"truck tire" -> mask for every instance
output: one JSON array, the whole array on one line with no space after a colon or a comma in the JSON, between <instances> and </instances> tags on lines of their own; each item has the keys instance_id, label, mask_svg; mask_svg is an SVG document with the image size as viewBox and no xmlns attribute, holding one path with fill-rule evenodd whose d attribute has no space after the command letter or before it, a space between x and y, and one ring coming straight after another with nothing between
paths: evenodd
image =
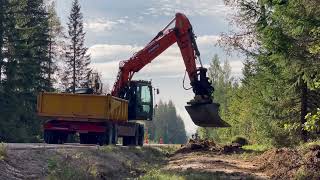
<instances>
[{"instance_id":1,"label":"truck tire","mask_svg":"<svg viewBox=\"0 0 320 180\"><path fill-rule=\"evenodd\" d=\"M106 145L108 145L112 144L113 136L114 132L112 131L114 131L114 127L113 124L109 124L109 122L106 126L106 131L104 135L104 141Z\"/></svg>"},{"instance_id":2,"label":"truck tire","mask_svg":"<svg viewBox=\"0 0 320 180\"><path fill-rule=\"evenodd\" d=\"M132 143L132 136L123 136L123 141L122 145L124 146L128 146L132 145L131 141Z\"/></svg>"},{"instance_id":3,"label":"truck tire","mask_svg":"<svg viewBox=\"0 0 320 180\"><path fill-rule=\"evenodd\" d=\"M88 134L80 133L79 137L80 135L80 144L88 144L89 141L88 140L89 137Z\"/></svg>"},{"instance_id":4,"label":"truck tire","mask_svg":"<svg viewBox=\"0 0 320 180\"><path fill-rule=\"evenodd\" d=\"M118 135L117 126L115 123L113 126L112 142L113 145L116 145L118 141Z\"/></svg>"},{"instance_id":5,"label":"truck tire","mask_svg":"<svg viewBox=\"0 0 320 180\"><path fill-rule=\"evenodd\" d=\"M58 134L58 133L53 131L45 130L44 133L44 139L47 144L58 144L59 139Z\"/></svg>"},{"instance_id":6,"label":"truck tire","mask_svg":"<svg viewBox=\"0 0 320 180\"><path fill-rule=\"evenodd\" d=\"M65 132L61 132L57 131L58 132L54 132L55 135L57 139L57 143L59 144L63 144L67 141L68 135L69 134Z\"/></svg>"}]
</instances>

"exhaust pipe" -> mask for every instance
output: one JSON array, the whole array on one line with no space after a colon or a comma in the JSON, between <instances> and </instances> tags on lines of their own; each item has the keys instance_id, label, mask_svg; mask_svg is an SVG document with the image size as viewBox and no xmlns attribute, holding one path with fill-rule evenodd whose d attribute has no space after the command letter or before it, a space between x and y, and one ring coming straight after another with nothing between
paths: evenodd
<instances>
[{"instance_id":1,"label":"exhaust pipe","mask_svg":"<svg viewBox=\"0 0 320 180\"><path fill-rule=\"evenodd\" d=\"M197 126L204 127L221 127L219 128L226 127L232 127L227 122L223 121L219 115L219 104L217 103L201 104L200 102L199 104L195 103L196 104L193 104L185 106L186 109L190 116L192 120Z\"/></svg>"}]
</instances>

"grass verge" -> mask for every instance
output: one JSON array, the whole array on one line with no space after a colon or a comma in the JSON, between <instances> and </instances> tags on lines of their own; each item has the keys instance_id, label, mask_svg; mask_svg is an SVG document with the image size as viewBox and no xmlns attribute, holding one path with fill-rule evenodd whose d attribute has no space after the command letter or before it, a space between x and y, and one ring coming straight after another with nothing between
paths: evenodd
<instances>
[{"instance_id":1,"label":"grass verge","mask_svg":"<svg viewBox=\"0 0 320 180\"><path fill-rule=\"evenodd\" d=\"M242 150L243 149L246 151L259 152L263 152L268 150L272 148L271 146L265 145L254 144L252 145L248 145L242 146Z\"/></svg>"},{"instance_id":2,"label":"grass verge","mask_svg":"<svg viewBox=\"0 0 320 180\"><path fill-rule=\"evenodd\" d=\"M58 180L62 179L67 180L75 180L73 179L81 180L92 179L93 177L86 171L80 168L82 167L78 166L78 167L71 165L71 163L66 159L62 159L59 157L53 157L48 160L48 169L49 173L46 179L53 180Z\"/></svg>"},{"instance_id":3,"label":"grass verge","mask_svg":"<svg viewBox=\"0 0 320 180\"><path fill-rule=\"evenodd\" d=\"M298 147L298 150L302 150L303 152L307 151L310 147L315 146L320 146L320 140L314 140L316 141L312 141L300 144Z\"/></svg>"},{"instance_id":4,"label":"grass verge","mask_svg":"<svg viewBox=\"0 0 320 180\"><path fill-rule=\"evenodd\" d=\"M234 178L233 174L228 174L224 172L204 172L192 170L180 171L170 171L160 170L156 169L158 170L152 170L143 176L138 179L141 180L196 180L203 180L222 179L230 179ZM254 179L254 177L246 176L245 179Z\"/></svg>"},{"instance_id":5,"label":"grass verge","mask_svg":"<svg viewBox=\"0 0 320 180\"><path fill-rule=\"evenodd\" d=\"M233 157L239 158L245 160L247 160L259 155L260 155L266 151L267 151L273 148L272 147L267 145L262 145L254 144L252 145L248 145L242 146L242 148L244 151L238 154L232 154Z\"/></svg>"}]
</instances>

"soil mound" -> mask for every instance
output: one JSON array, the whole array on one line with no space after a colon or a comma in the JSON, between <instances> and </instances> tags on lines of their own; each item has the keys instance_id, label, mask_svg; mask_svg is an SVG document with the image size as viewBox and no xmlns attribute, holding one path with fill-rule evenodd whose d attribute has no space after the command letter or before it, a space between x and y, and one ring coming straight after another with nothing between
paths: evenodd
<instances>
[{"instance_id":1,"label":"soil mound","mask_svg":"<svg viewBox=\"0 0 320 180\"><path fill-rule=\"evenodd\" d=\"M179 149L175 152L175 154L180 153L189 153L201 151L206 151L215 152L221 154L225 154L237 152L241 152L242 150L241 145L237 143L233 143L228 145L222 146L217 145L214 141L206 139L204 140L198 140L190 139L188 143L184 145Z\"/></svg>"},{"instance_id":2,"label":"soil mound","mask_svg":"<svg viewBox=\"0 0 320 180\"><path fill-rule=\"evenodd\" d=\"M320 179L320 171L319 173L320 165L320 146L317 145L309 148L305 154L295 149L285 148L277 149L273 149L266 152L259 156L256 160L260 165L261 170L264 170L266 174L270 176L273 179L293 179L299 177L299 179Z\"/></svg>"},{"instance_id":3,"label":"soil mound","mask_svg":"<svg viewBox=\"0 0 320 180\"><path fill-rule=\"evenodd\" d=\"M305 177L308 179L320 179L320 145L316 145L309 147L309 151L305 154L303 158L304 164L301 170L305 172Z\"/></svg>"},{"instance_id":4,"label":"soil mound","mask_svg":"<svg viewBox=\"0 0 320 180\"><path fill-rule=\"evenodd\" d=\"M302 158L298 151L296 150L286 148L282 148L280 149L273 149L266 152L257 158L257 161L261 164L260 168L263 170L274 179L279 178L284 178L285 175L288 178L293 178L295 173L299 167L302 160Z\"/></svg>"}]
</instances>

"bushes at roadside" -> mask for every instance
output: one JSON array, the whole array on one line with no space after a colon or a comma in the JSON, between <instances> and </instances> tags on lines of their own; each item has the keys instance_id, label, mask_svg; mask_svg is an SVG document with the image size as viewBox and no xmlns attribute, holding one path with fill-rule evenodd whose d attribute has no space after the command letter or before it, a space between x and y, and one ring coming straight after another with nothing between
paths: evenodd
<instances>
[{"instance_id":1,"label":"bushes at roadside","mask_svg":"<svg viewBox=\"0 0 320 180\"><path fill-rule=\"evenodd\" d=\"M236 136L232 139L232 143L237 143L242 146L250 144L249 143L249 142L245 137L241 136Z\"/></svg>"}]
</instances>

